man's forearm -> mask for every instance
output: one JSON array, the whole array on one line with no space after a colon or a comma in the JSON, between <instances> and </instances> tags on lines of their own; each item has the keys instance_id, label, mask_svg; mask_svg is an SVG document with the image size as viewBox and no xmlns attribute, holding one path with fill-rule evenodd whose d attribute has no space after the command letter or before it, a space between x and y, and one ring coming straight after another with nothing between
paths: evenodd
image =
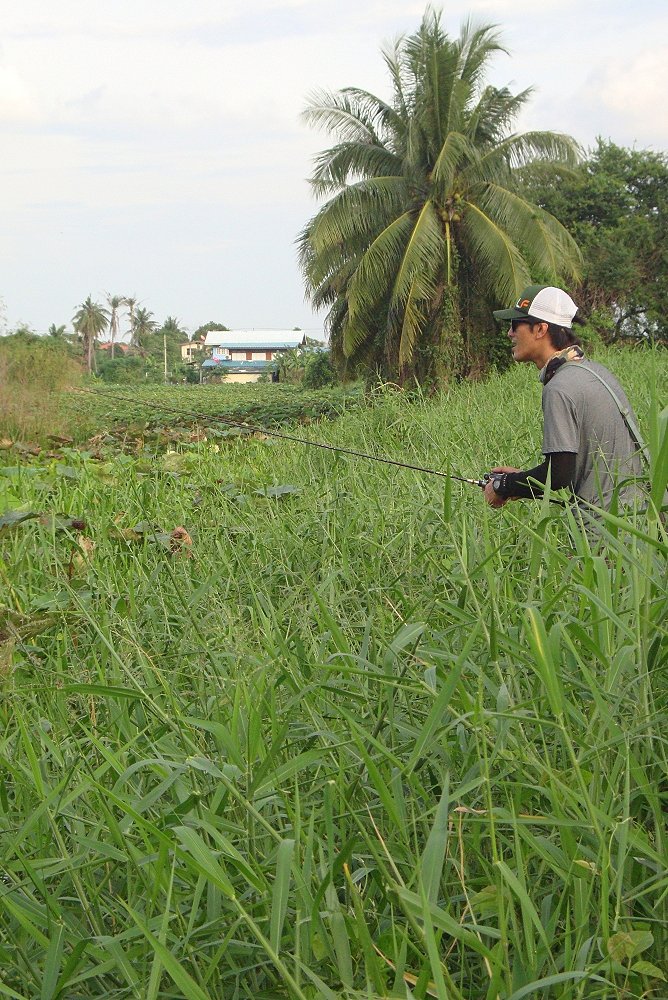
<instances>
[{"instance_id":1,"label":"man's forearm","mask_svg":"<svg viewBox=\"0 0 668 1000\"><path fill-rule=\"evenodd\" d=\"M569 452L548 454L540 465L528 470L504 474L498 492L501 497L514 498L537 499L543 495L543 488L549 477L552 489L572 488L575 471L575 463L576 455Z\"/></svg>"}]
</instances>

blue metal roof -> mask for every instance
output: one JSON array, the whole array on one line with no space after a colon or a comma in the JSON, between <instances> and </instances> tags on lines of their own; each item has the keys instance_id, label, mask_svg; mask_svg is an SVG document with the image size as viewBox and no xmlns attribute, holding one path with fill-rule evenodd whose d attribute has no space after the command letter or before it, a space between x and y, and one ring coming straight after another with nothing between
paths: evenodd
<instances>
[{"instance_id":1,"label":"blue metal roof","mask_svg":"<svg viewBox=\"0 0 668 1000\"><path fill-rule=\"evenodd\" d=\"M212 359L208 359L202 363L202 367L211 370L216 370L234 374L245 373L259 373L266 369L275 367L275 362L264 360L250 360L246 361L242 360Z\"/></svg>"}]
</instances>

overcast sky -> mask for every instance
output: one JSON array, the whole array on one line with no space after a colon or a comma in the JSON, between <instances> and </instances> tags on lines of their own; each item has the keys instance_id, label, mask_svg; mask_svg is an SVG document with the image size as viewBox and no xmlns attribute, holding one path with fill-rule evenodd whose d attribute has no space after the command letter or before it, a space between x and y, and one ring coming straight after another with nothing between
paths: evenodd
<instances>
[{"instance_id":1,"label":"overcast sky","mask_svg":"<svg viewBox=\"0 0 668 1000\"><path fill-rule=\"evenodd\" d=\"M0 0L0 291L6 330L22 321L41 333L52 323L67 323L86 295L103 302L105 294L133 295L160 320L175 315L190 331L212 319L234 328L322 328L323 318L309 309L296 259L295 238L316 207L307 182L315 152L332 144L326 135L307 128L300 117L311 91L357 85L386 98L391 92L380 52L382 44L417 29L426 5L406 0L169 0ZM658 0L449 0L442 23L455 36L466 17L498 25L510 55L496 57L489 82L519 90L533 84L536 91L519 126L568 132L587 147L601 134L622 145L668 150L668 1Z\"/></svg>"}]
</instances>

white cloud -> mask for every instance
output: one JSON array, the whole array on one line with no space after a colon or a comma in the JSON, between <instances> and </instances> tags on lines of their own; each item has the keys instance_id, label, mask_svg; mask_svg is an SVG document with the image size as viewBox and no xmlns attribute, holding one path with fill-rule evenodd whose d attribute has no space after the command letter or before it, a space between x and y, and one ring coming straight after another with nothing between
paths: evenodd
<instances>
[{"instance_id":1,"label":"white cloud","mask_svg":"<svg viewBox=\"0 0 668 1000\"><path fill-rule=\"evenodd\" d=\"M28 87L15 67L3 65L0 59L0 121L21 122L30 121L35 114L35 110Z\"/></svg>"},{"instance_id":2,"label":"white cloud","mask_svg":"<svg viewBox=\"0 0 668 1000\"><path fill-rule=\"evenodd\" d=\"M668 113L666 106L668 91L668 44L661 47L651 47L614 66L608 66L601 76L600 97L601 103L608 113L624 123L624 128L637 142L668 146Z\"/></svg>"},{"instance_id":3,"label":"white cloud","mask_svg":"<svg viewBox=\"0 0 668 1000\"><path fill-rule=\"evenodd\" d=\"M156 313L205 320L214 315L242 325L310 325L295 264L294 237L315 209L306 181L314 153L330 143L326 135L308 129L299 119L310 91L355 84L385 96L389 88L380 45L416 28L427 3L417 0L200 0L190 7L175 0L62 0L56 5L26 0L3 6L3 40L0 55L0 122L5 132L0 177L0 209L3 213L2 293L13 323L17 315L40 327L71 314L74 303L110 287L139 294ZM662 108L668 86L665 3L658 0L546 0L537 11L529 0L456 0L444 9L444 27L455 34L467 15L497 23L511 56L496 59L491 80L519 89L536 83L536 94L523 117L522 127L555 128L590 144L599 132L623 144L667 145L668 120Z\"/></svg>"}]
</instances>

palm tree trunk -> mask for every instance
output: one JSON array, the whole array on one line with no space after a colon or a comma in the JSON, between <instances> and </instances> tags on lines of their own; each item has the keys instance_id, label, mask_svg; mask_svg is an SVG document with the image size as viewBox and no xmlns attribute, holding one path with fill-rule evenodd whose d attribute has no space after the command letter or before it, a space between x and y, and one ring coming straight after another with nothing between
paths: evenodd
<instances>
[{"instance_id":1,"label":"palm tree trunk","mask_svg":"<svg viewBox=\"0 0 668 1000\"><path fill-rule=\"evenodd\" d=\"M453 378L463 374L464 352L462 339L459 278L459 256L456 243L453 238L452 227L449 221L444 222L446 252L445 269L445 283L442 293L442 299L436 310L437 320L434 336L434 346L432 368L428 379L438 388L445 386Z\"/></svg>"}]
</instances>

